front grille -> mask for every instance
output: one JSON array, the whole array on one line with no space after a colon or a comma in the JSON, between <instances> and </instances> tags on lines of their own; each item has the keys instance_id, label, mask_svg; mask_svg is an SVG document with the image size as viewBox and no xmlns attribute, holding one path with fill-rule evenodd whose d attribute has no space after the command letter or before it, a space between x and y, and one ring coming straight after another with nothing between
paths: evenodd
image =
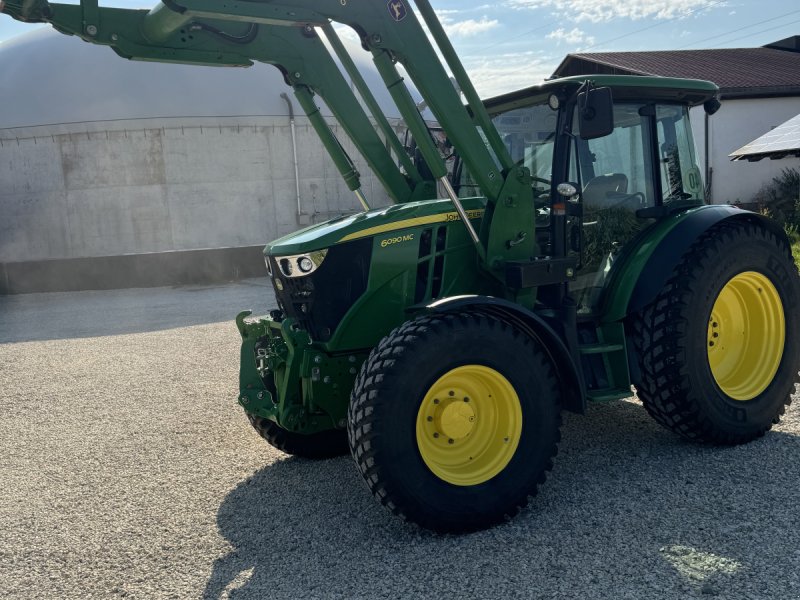
<instances>
[{"instance_id":1,"label":"front grille","mask_svg":"<svg viewBox=\"0 0 800 600\"><path fill-rule=\"evenodd\" d=\"M276 257L269 257L276 297L282 310L287 317L296 319L301 326L308 331L314 340L328 341L343 317L357 299L362 296L367 287L372 247L372 238L364 238L331 247L320 267L309 276L292 278L282 276ZM283 289L279 289L276 282L279 278Z\"/></svg>"}]
</instances>

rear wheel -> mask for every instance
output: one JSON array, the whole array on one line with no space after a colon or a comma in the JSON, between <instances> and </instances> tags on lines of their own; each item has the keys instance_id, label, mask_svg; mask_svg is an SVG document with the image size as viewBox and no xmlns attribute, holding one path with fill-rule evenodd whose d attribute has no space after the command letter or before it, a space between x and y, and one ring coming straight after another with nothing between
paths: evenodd
<instances>
[{"instance_id":1,"label":"rear wheel","mask_svg":"<svg viewBox=\"0 0 800 600\"><path fill-rule=\"evenodd\" d=\"M639 358L640 376L636 384L639 396L649 413L662 425L690 439L719 444L743 443L762 435L776 423L790 401L800 366L800 321L795 307L800 299L800 282L788 248L777 236L756 225L748 223L724 223L704 234L691 248L655 301L633 319L634 344Z\"/></svg>"},{"instance_id":2,"label":"rear wheel","mask_svg":"<svg viewBox=\"0 0 800 600\"><path fill-rule=\"evenodd\" d=\"M429 316L406 323L383 339L370 355L356 381L348 414L348 434L351 450L358 467L375 497L394 514L427 528L445 532L461 532L486 528L518 513L545 478L558 447L560 418L559 391L553 367L543 350L530 339L505 322L483 315L467 313Z\"/></svg>"}]
</instances>

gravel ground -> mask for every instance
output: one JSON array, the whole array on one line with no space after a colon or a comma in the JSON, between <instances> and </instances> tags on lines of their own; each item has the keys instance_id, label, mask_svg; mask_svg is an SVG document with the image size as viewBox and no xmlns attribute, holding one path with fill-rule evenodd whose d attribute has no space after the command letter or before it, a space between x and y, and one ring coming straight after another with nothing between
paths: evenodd
<instances>
[{"instance_id":1,"label":"gravel ground","mask_svg":"<svg viewBox=\"0 0 800 600\"><path fill-rule=\"evenodd\" d=\"M405 598L504 597L573 599L800 598L800 516L794 503L800 486L800 411L795 403L779 426L761 440L736 448L704 448L687 443L654 424L634 399L592 407L587 417L566 415L560 452L552 475L528 510L508 524L464 537L436 536L395 520L373 500L349 458L312 462L287 457L269 447L251 430L237 404L238 335L231 318L242 308L267 309L270 293L261 280L226 286L0 297L0 457L0 598Z\"/></svg>"}]
</instances>

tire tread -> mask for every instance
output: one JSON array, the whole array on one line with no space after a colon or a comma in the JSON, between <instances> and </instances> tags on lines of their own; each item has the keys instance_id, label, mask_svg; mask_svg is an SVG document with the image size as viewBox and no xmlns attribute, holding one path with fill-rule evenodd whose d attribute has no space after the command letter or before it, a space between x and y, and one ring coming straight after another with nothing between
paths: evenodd
<instances>
[{"instance_id":1,"label":"tire tread","mask_svg":"<svg viewBox=\"0 0 800 600\"><path fill-rule=\"evenodd\" d=\"M486 515L473 512L465 519L465 507L459 507L459 511L451 515L437 515L436 519L412 506L405 504L391 491L390 476L375 450L374 437L382 424L374 417L374 409L388 393L391 383L383 376L388 369L402 370L412 344L424 344L430 339L451 334L456 327L479 324L486 328L488 335L509 331L517 340L525 336L509 324L492 316L469 312L460 312L425 316L405 323L385 337L373 350L356 378L348 413L348 438L351 454L368 487L377 500L393 514L405 521L410 521L439 532L462 533L483 529L512 518L526 506L529 497L536 494L538 485L545 483L546 471L551 470L560 439L561 415L557 392L558 386L553 366L540 350L533 348L532 358L538 362L556 399L557 424L553 443L548 449L548 458L545 468L538 477L535 487L513 501L501 514Z\"/></svg>"},{"instance_id":2,"label":"tire tread","mask_svg":"<svg viewBox=\"0 0 800 600\"><path fill-rule=\"evenodd\" d=\"M712 228L699 238L685 255L656 299L631 319L632 336L641 372L641 381L636 382L638 395L646 410L656 422L690 440L720 445L732 445L744 443L764 435L780 418L791 401L791 394L788 394L771 422L747 434L739 434L720 430L703 413L700 406L703 399L690 389L685 364L680 360L683 350L681 343L682 333L688 328L689 312L689 299L694 295L709 261L724 248L733 246L742 236L748 239L759 238L778 247L791 259L791 251L782 240L766 229L753 223L725 222Z\"/></svg>"}]
</instances>

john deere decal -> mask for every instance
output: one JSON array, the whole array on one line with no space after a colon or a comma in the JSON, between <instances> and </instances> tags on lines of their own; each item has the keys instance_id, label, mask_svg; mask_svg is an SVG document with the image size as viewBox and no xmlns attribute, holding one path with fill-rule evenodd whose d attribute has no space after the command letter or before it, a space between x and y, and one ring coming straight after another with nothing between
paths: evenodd
<instances>
[{"instance_id":1,"label":"john deere decal","mask_svg":"<svg viewBox=\"0 0 800 600\"><path fill-rule=\"evenodd\" d=\"M390 13L393 19L398 22L402 21L406 17L407 13L407 9L401 0L389 0L388 5L387 5Z\"/></svg>"}]
</instances>

